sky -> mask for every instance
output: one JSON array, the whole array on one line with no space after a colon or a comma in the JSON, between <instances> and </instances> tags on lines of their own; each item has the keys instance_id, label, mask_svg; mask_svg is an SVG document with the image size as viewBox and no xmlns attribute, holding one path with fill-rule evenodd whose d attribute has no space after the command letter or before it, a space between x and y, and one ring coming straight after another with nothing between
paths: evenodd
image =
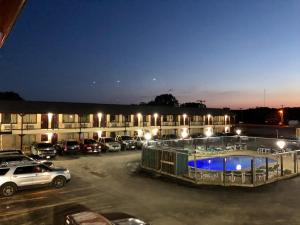
<instances>
[{"instance_id":1,"label":"sky","mask_svg":"<svg viewBox=\"0 0 300 225\"><path fill-rule=\"evenodd\" d=\"M200 100L205 100L208 107L246 108L266 105L270 107L291 106L300 106L300 0L294 0L136 0L29 0L24 8L6 42L0 52L0 91L15 91L28 100L86 102L122 104L131 104L150 101L157 95L171 92L181 103Z\"/></svg>"}]
</instances>

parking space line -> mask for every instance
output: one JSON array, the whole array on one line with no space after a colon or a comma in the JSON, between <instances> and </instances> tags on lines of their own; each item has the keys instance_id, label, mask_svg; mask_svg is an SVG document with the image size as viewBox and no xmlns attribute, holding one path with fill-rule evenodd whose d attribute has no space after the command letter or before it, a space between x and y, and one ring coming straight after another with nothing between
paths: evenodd
<instances>
[{"instance_id":1,"label":"parking space line","mask_svg":"<svg viewBox=\"0 0 300 225\"><path fill-rule=\"evenodd\" d=\"M19 203L31 201L40 200L48 198L49 197L43 196L40 197L24 199L11 200L7 201L1 201L0 206L5 205L17 203Z\"/></svg>"},{"instance_id":2,"label":"parking space line","mask_svg":"<svg viewBox=\"0 0 300 225\"><path fill-rule=\"evenodd\" d=\"M63 203L58 203L41 206L38 206L25 209L9 212L5 213L1 213L0 216L0 220L1 222L1 218L9 216L18 216L39 210L54 207L60 205L72 203L76 203L83 199L87 199L89 198L94 199L91 197L98 196L98 194L93 194L95 195L83 196L79 197L71 199L72 200L66 201L61 202ZM110 205L106 205L102 207L103 209L112 208L112 206Z\"/></svg>"},{"instance_id":3,"label":"parking space line","mask_svg":"<svg viewBox=\"0 0 300 225\"><path fill-rule=\"evenodd\" d=\"M0 217L0 221L1 221L3 217L3 219L7 219L7 217L10 217L10 219L21 216L25 214L29 214L35 211L40 210L51 208L61 205L68 204L77 203L73 201L65 201L65 202L57 204L53 204L42 206L38 206L27 209L20 210L12 212L2 213L1 213ZM114 207L111 205L105 205L100 207L99 206L99 210L109 209Z\"/></svg>"}]
</instances>

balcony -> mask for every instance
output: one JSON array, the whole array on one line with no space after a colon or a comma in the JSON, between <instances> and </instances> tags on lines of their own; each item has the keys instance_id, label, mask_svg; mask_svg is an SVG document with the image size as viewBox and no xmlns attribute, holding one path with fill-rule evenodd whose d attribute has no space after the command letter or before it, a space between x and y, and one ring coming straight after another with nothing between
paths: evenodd
<instances>
[{"instance_id":1,"label":"balcony","mask_svg":"<svg viewBox=\"0 0 300 225\"><path fill-rule=\"evenodd\" d=\"M206 124L202 121L194 121L189 123L191 124L189 125L194 126L202 126Z\"/></svg>"},{"instance_id":2,"label":"balcony","mask_svg":"<svg viewBox=\"0 0 300 225\"><path fill-rule=\"evenodd\" d=\"M171 121L173 122L167 121L169 122L162 122L162 126L179 126L180 125L179 122L175 122Z\"/></svg>"},{"instance_id":3,"label":"balcony","mask_svg":"<svg viewBox=\"0 0 300 225\"><path fill-rule=\"evenodd\" d=\"M109 122L108 125L108 127L112 128L121 127L125 127L125 123L121 122Z\"/></svg>"},{"instance_id":4,"label":"balcony","mask_svg":"<svg viewBox=\"0 0 300 225\"><path fill-rule=\"evenodd\" d=\"M225 125L225 122L223 121L215 121L214 120L213 125Z\"/></svg>"}]
</instances>

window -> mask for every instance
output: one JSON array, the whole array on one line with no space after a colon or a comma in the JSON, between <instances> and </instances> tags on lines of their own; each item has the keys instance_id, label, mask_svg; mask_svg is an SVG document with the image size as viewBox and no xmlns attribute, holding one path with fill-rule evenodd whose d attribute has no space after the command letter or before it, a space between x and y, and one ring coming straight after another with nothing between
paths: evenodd
<instances>
[{"instance_id":1,"label":"window","mask_svg":"<svg viewBox=\"0 0 300 225\"><path fill-rule=\"evenodd\" d=\"M131 122L131 115L126 115L125 118L126 123L127 122Z\"/></svg>"},{"instance_id":2,"label":"window","mask_svg":"<svg viewBox=\"0 0 300 225\"><path fill-rule=\"evenodd\" d=\"M116 119L116 115L110 115L110 121L113 122L117 122Z\"/></svg>"},{"instance_id":3,"label":"window","mask_svg":"<svg viewBox=\"0 0 300 225\"><path fill-rule=\"evenodd\" d=\"M169 122L173 122L173 115L167 115L167 121Z\"/></svg>"},{"instance_id":4,"label":"window","mask_svg":"<svg viewBox=\"0 0 300 225\"><path fill-rule=\"evenodd\" d=\"M5 124L9 124L11 123L16 124L17 122L17 114L3 113L2 116L2 123Z\"/></svg>"},{"instance_id":5,"label":"window","mask_svg":"<svg viewBox=\"0 0 300 225\"><path fill-rule=\"evenodd\" d=\"M88 114L84 114L80 116L80 122L83 123L89 123L90 121L90 115Z\"/></svg>"},{"instance_id":6,"label":"window","mask_svg":"<svg viewBox=\"0 0 300 225\"><path fill-rule=\"evenodd\" d=\"M67 141L66 144L67 146L71 146L78 145L80 144L76 141Z\"/></svg>"},{"instance_id":7,"label":"window","mask_svg":"<svg viewBox=\"0 0 300 225\"><path fill-rule=\"evenodd\" d=\"M6 174L9 170L9 168L4 168L6 169L0 169L0 176L2 176Z\"/></svg>"},{"instance_id":8,"label":"window","mask_svg":"<svg viewBox=\"0 0 300 225\"><path fill-rule=\"evenodd\" d=\"M48 141L48 135L46 134L41 134L41 141L43 142Z\"/></svg>"},{"instance_id":9,"label":"window","mask_svg":"<svg viewBox=\"0 0 300 225\"><path fill-rule=\"evenodd\" d=\"M84 144L96 144L97 142L95 140L91 139L85 139L84 142Z\"/></svg>"},{"instance_id":10,"label":"window","mask_svg":"<svg viewBox=\"0 0 300 225\"><path fill-rule=\"evenodd\" d=\"M74 123L75 121L75 114L63 114L63 123Z\"/></svg>"},{"instance_id":11,"label":"window","mask_svg":"<svg viewBox=\"0 0 300 225\"><path fill-rule=\"evenodd\" d=\"M25 114L25 116L23 116L23 123L27 123L32 124L37 123L37 115L35 114Z\"/></svg>"},{"instance_id":12,"label":"window","mask_svg":"<svg viewBox=\"0 0 300 225\"><path fill-rule=\"evenodd\" d=\"M27 174L34 173L34 167L36 166L23 166L25 167L20 167L16 168L15 172L13 173L16 174Z\"/></svg>"},{"instance_id":13,"label":"window","mask_svg":"<svg viewBox=\"0 0 300 225\"><path fill-rule=\"evenodd\" d=\"M2 164L10 162L17 162L26 161L24 162L28 161L32 161L31 159L25 156L19 155L21 156L15 155L17 156L13 156L1 157L0 160L0 164Z\"/></svg>"},{"instance_id":14,"label":"window","mask_svg":"<svg viewBox=\"0 0 300 225\"><path fill-rule=\"evenodd\" d=\"M50 168L49 168L44 165L37 165L39 166L35 166L34 169L34 173L40 173L47 172L51 171Z\"/></svg>"}]
</instances>

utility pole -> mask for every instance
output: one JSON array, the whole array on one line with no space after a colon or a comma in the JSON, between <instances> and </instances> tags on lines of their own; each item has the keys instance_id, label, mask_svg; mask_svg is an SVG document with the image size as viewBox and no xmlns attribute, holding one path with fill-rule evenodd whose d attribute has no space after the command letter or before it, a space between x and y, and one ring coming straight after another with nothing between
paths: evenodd
<instances>
[{"instance_id":1,"label":"utility pole","mask_svg":"<svg viewBox=\"0 0 300 225\"><path fill-rule=\"evenodd\" d=\"M264 89L264 107L266 107L266 89Z\"/></svg>"}]
</instances>

